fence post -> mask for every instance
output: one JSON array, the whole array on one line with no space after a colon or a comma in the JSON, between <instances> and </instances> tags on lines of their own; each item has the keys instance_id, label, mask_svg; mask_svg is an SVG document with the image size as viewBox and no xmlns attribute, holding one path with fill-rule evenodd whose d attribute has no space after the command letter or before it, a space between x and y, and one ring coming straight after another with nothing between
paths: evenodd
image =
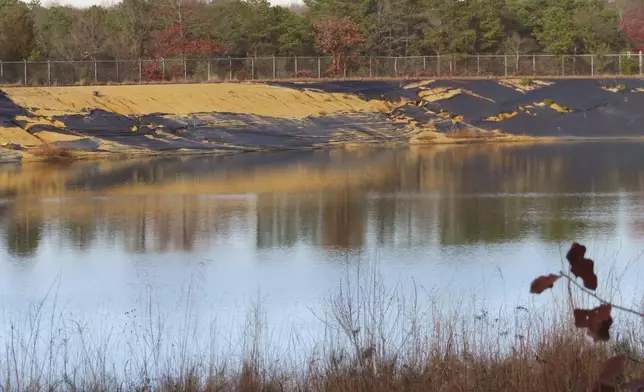
<instances>
[{"instance_id":1,"label":"fence post","mask_svg":"<svg viewBox=\"0 0 644 392\"><path fill-rule=\"evenodd\" d=\"M298 61L297 56L294 56L294 69L296 76L298 72Z\"/></svg>"},{"instance_id":2,"label":"fence post","mask_svg":"<svg viewBox=\"0 0 644 392\"><path fill-rule=\"evenodd\" d=\"M94 78L96 84L98 81L97 63L97 62L98 61L94 59Z\"/></svg>"},{"instance_id":3,"label":"fence post","mask_svg":"<svg viewBox=\"0 0 644 392\"><path fill-rule=\"evenodd\" d=\"M427 69L426 68L426 58L427 57L423 56L423 70Z\"/></svg>"},{"instance_id":4,"label":"fence post","mask_svg":"<svg viewBox=\"0 0 644 392\"><path fill-rule=\"evenodd\" d=\"M255 79L255 58L253 57L251 57L251 79Z\"/></svg>"},{"instance_id":5,"label":"fence post","mask_svg":"<svg viewBox=\"0 0 644 392\"><path fill-rule=\"evenodd\" d=\"M3 80L3 74L4 72L3 63L0 59L0 84L2 84Z\"/></svg>"},{"instance_id":6,"label":"fence post","mask_svg":"<svg viewBox=\"0 0 644 392\"><path fill-rule=\"evenodd\" d=\"M185 58L183 60L184 76L184 81L188 80L187 79L187 62Z\"/></svg>"},{"instance_id":7,"label":"fence post","mask_svg":"<svg viewBox=\"0 0 644 392\"><path fill-rule=\"evenodd\" d=\"M536 76L536 55L533 55L532 58L533 72L533 76Z\"/></svg>"},{"instance_id":8,"label":"fence post","mask_svg":"<svg viewBox=\"0 0 644 392\"><path fill-rule=\"evenodd\" d=\"M592 55L591 56L591 76L594 76L594 57L596 56Z\"/></svg>"},{"instance_id":9,"label":"fence post","mask_svg":"<svg viewBox=\"0 0 644 392\"><path fill-rule=\"evenodd\" d=\"M51 61L48 59L47 63L48 67L48 85L51 85Z\"/></svg>"},{"instance_id":10,"label":"fence post","mask_svg":"<svg viewBox=\"0 0 644 392\"><path fill-rule=\"evenodd\" d=\"M142 81L142 62L143 61L139 60L139 82L141 85Z\"/></svg>"},{"instance_id":11,"label":"fence post","mask_svg":"<svg viewBox=\"0 0 644 392\"><path fill-rule=\"evenodd\" d=\"M27 62L26 60L22 60L24 61L24 84L27 85L28 74L27 73Z\"/></svg>"},{"instance_id":12,"label":"fence post","mask_svg":"<svg viewBox=\"0 0 644 392\"><path fill-rule=\"evenodd\" d=\"M398 57L395 57L394 62L394 73L397 78L398 73L397 70L397 65Z\"/></svg>"},{"instance_id":13,"label":"fence post","mask_svg":"<svg viewBox=\"0 0 644 392\"><path fill-rule=\"evenodd\" d=\"M274 54L272 60L272 73L273 79L276 79L276 59Z\"/></svg>"},{"instance_id":14,"label":"fence post","mask_svg":"<svg viewBox=\"0 0 644 392\"><path fill-rule=\"evenodd\" d=\"M437 76L440 77L441 75L441 65L440 54L438 54L437 57Z\"/></svg>"},{"instance_id":15,"label":"fence post","mask_svg":"<svg viewBox=\"0 0 644 392\"><path fill-rule=\"evenodd\" d=\"M507 54L504 54L504 76L507 77L508 75L508 61Z\"/></svg>"},{"instance_id":16,"label":"fence post","mask_svg":"<svg viewBox=\"0 0 644 392\"><path fill-rule=\"evenodd\" d=\"M232 81L232 58L229 57L229 81Z\"/></svg>"},{"instance_id":17,"label":"fence post","mask_svg":"<svg viewBox=\"0 0 644 392\"><path fill-rule=\"evenodd\" d=\"M480 54L477 54L477 76L480 76Z\"/></svg>"},{"instance_id":18,"label":"fence post","mask_svg":"<svg viewBox=\"0 0 644 392\"><path fill-rule=\"evenodd\" d=\"M622 75L621 74L622 61L621 58L621 53L618 53L618 76Z\"/></svg>"},{"instance_id":19,"label":"fence post","mask_svg":"<svg viewBox=\"0 0 644 392\"><path fill-rule=\"evenodd\" d=\"M643 71L642 67L643 63L642 51L640 49L639 54L639 75L642 75Z\"/></svg>"},{"instance_id":20,"label":"fence post","mask_svg":"<svg viewBox=\"0 0 644 392\"><path fill-rule=\"evenodd\" d=\"M211 79L211 63L209 57L207 60L207 80L210 81Z\"/></svg>"},{"instance_id":21,"label":"fence post","mask_svg":"<svg viewBox=\"0 0 644 392\"><path fill-rule=\"evenodd\" d=\"M318 79L322 78L321 77L321 59L319 55L317 58L317 69Z\"/></svg>"},{"instance_id":22,"label":"fence post","mask_svg":"<svg viewBox=\"0 0 644 392\"><path fill-rule=\"evenodd\" d=\"M118 59L116 59L116 82L119 83L120 83L120 72L119 65L120 63Z\"/></svg>"},{"instance_id":23,"label":"fence post","mask_svg":"<svg viewBox=\"0 0 644 392\"><path fill-rule=\"evenodd\" d=\"M565 76L565 58L563 55L561 60L562 66L562 76Z\"/></svg>"}]
</instances>

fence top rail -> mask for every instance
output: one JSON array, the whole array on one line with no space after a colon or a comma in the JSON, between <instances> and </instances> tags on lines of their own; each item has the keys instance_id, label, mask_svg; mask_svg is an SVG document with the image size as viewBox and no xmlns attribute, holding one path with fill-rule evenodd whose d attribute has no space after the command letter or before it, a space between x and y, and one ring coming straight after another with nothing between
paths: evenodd
<instances>
[{"instance_id":1,"label":"fence top rail","mask_svg":"<svg viewBox=\"0 0 644 392\"><path fill-rule=\"evenodd\" d=\"M125 63L130 62L134 63L145 62L173 62L214 61L237 61L260 60L282 60L331 59L331 56L258 56L256 57L222 57L200 58L186 58L132 59L103 59L63 60L59 59L43 60L0 60L0 63L7 64L49 64L72 63ZM623 52L625 53L589 54L590 53L560 55L539 53L527 54L447 54L416 56L351 56L348 58L357 59L432 59L455 58L506 58L504 57L521 58L556 58L599 57L637 56L643 54L640 52Z\"/></svg>"}]
</instances>

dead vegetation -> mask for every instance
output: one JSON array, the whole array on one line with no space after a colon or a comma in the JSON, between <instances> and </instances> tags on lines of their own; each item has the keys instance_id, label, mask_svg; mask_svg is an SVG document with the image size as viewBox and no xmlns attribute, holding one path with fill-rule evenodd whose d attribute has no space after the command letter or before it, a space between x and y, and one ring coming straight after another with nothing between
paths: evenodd
<instances>
[{"instance_id":1,"label":"dead vegetation","mask_svg":"<svg viewBox=\"0 0 644 392\"><path fill-rule=\"evenodd\" d=\"M57 146L53 144L46 144L44 143L39 145L30 151L31 154L36 157L45 159L47 161L65 161L72 160L74 157L71 151L68 149Z\"/></svg>"},{"instance_id":2,"label":"dead vegetation","mask_svg":"<svg viewBox=\"0 0 644 392\"><path fill-rule=\"evenodd\" d=\"M162 333L162 319L155 314L151 302L143 306L142 319L133 320L134 341L153 342L142 357L136 346L126 360L126 372L111 364L113 348L96 336L86 336L83 329L64 324L49 333L38 329L50 317L41 310L30 318L32 328L15 329L8 335L0 369L4 390L47 391L157 391L161 392L192 391L289 391L326 392L452 391L591 392L599 376L613 380L632 379L641 374L642 328L625 331L620 339L597 345L572 324L571 317L559 316L569 303L555 305L554 315L546 316L542 309L518 307L505 313L491 314L486 311L473 315L470 304L453 307L446 304L444 299L432 298L426 303L419 301L419 290L415 288L410 296L402 295L401 286L392 289L385 286L379 274L358 272L341 283L338 289L328 297L326 308L316 315L326 331L309 347L293 345L272 350L266 342L266 320L259 305L251 309L242 337L240 356L218 357L208 350L216 336L209 336L191 345L185 335L195 336L193 330L181 331L175 339ZM618 363L607 368L607 359L630 357L628 367ZM533 289L550 288L552 277L533 284ZM196 350L195 356L185 355L190 350ZM47 349L37 348L43 341ZM189 319L184 325L193 325Z\"/></svg>"}]
</instances>

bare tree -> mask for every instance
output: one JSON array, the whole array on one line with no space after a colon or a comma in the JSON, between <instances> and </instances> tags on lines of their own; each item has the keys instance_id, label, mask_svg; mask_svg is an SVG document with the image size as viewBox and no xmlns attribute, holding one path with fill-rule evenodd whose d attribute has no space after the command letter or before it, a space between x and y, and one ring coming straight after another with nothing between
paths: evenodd
<instances>
[{"instance_id":1,"label":"bare tree","mask_svg":"<svg viewBox=\"0 0 644 392\"><path fill-rule=\"evenodd\" d=\"M538 43L533 38L527 37L522 36L516 32L506 38L503 43L503 48L505 53L511 55L515 57L515 71L518 72L520 67L520 57L527 54L531 53L538 48Z\"/></svg>"}]
</instances>

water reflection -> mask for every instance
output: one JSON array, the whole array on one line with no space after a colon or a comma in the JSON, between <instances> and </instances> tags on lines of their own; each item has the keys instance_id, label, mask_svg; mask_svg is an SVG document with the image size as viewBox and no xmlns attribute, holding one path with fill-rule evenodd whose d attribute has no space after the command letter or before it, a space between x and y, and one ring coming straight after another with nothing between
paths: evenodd
<instances>
[{"instance_id":1,"label":"water reflection","mask_svg":"<svg viewBox=\"0 0 644 392\"><path fill-rule=\"evenodd\" d=\"M641 144L630 142L599 143L455 146L386 150L291 152L223 157L187 157L137 161L87 162L62 167L40 164L0 166L0 194L5 196L0 212L3 247L14 258L33 257L46 239L55 239L60 247L86 251L97 245L108 245L133 253L189 251L232 242L242 233L254 233L256 249L299 246L328 247L350 250L359 249L370 243L383 247L405 248L435 243L445 245L510 242L531 236L542 241L565 241L595 232L614 233L617 228L616 209L625 202L635 217L643 212L644 158ZM630 222L633 233L644 233L640 220Z\"/></svg>"}]
</instances>

